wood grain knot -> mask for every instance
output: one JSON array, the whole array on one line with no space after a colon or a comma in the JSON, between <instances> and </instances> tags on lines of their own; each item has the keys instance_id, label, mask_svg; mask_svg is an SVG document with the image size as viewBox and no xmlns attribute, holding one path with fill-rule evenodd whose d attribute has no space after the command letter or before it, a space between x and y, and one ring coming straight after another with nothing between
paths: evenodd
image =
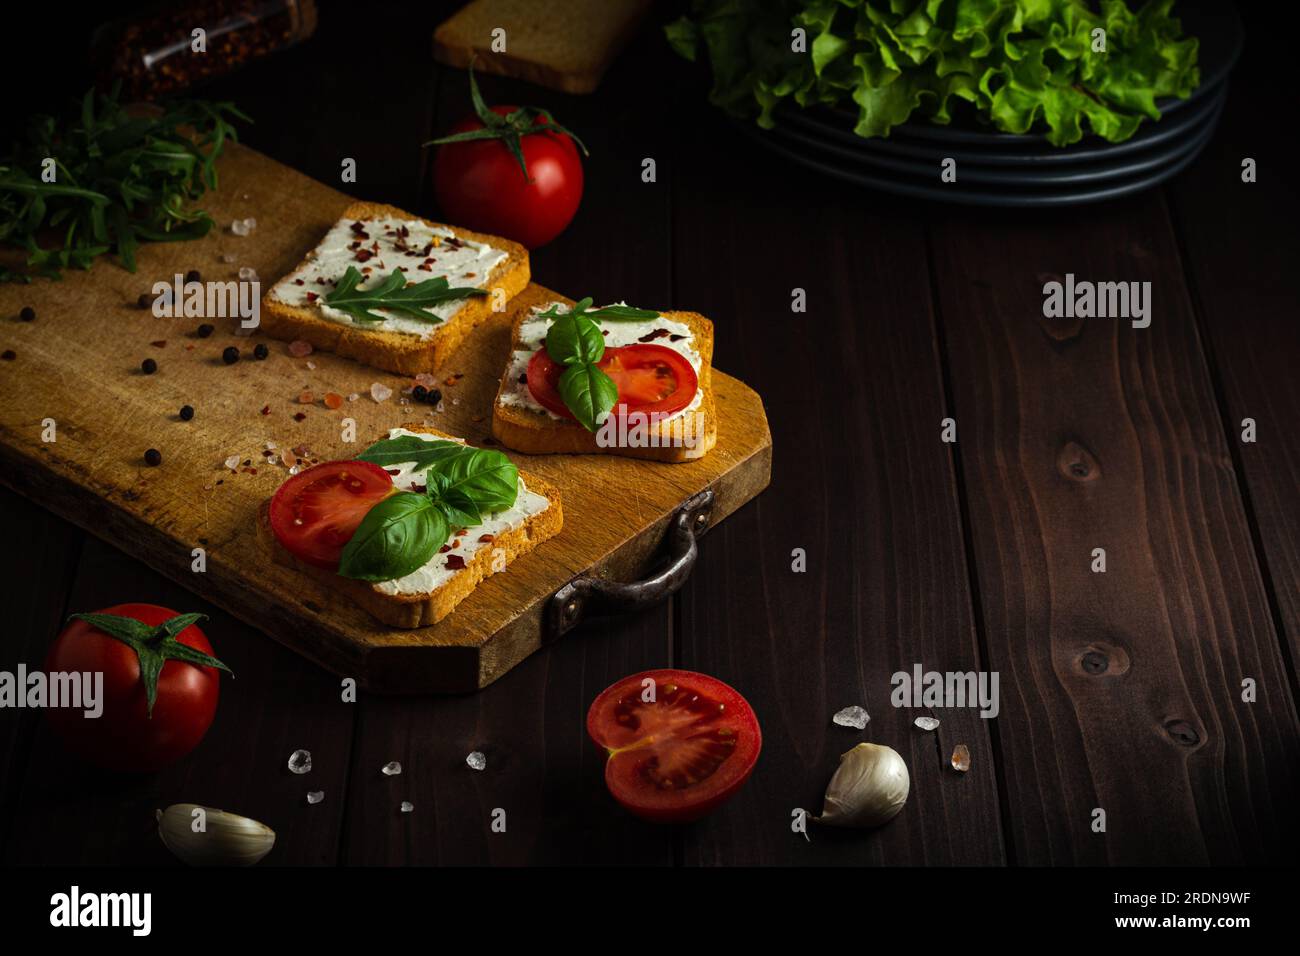
<instances>
[{"instance_id":1,"label":"wood grain knot","mask_svg":"<svg viewBox=\"0 0 1300 956\"><path fill-rule=\"evenodd\" d=\"M1170 739L1181 746L1194 747L1201 743L1202 737L1198 730L1185 720L1174 719L1166 722L1164 728Z\"/></svg>"},{"instance_id":2,"label":"wood grain knot","mask_svg":"<svg viewBox=\"0 0 1300 956\"><path fill-rule=\"evenodd\" d=\"M1101 473L1099 462L1089 450L1076 442L1070 441L1064 445L1058 455L1057 466L1061 474L1072 481L1089 482L1100 479Z\"/></svg>"},{"instance_id":3,"label":"wood grain knot","mask_svg":"<svg viewBox=\"0 0 1300 956\"><path fill-rule=\"evenodd\" d=\"M1123 647L1104 643L1092 643L1081 649L1074 659L1074 668L1076 672L1087 676L1096 677L1104 675L1108 677L1117 677L1127 673L1130 667L1130 659Z\"/></svg>"}]
</instances>

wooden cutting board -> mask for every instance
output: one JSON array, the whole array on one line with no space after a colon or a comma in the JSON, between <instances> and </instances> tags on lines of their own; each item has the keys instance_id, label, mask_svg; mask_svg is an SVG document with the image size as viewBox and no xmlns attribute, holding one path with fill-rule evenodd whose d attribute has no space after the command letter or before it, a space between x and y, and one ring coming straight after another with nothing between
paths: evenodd
<instances>
[{"instance_id":1,"label":"wooden cutting board","mask_svg":"<svg viewBox=\"0 0 1300 956\"><path fill-rule=\"evenodd\" d=\"M5 484L112 543L311 659L375 692L467 692L489 684L542 645L542 608L554 591L586 572L624 581L641 575L654 561L671 516L680 503L705 489L714 490L713 524L759 493L770 480L771 441L760 398L745 384L714 371L719 423L716 449L699 462L674 465L600 456L512 456L518 465L547 479L561 489L566 522L560 535L481 584L448 618L429 628L407 631L386 628L331 590L272 562L255 536L256 509L289 474L277 453L303 445L320 461L353 456L391 427L431 415L430 406L399 403L411 381L324 353L295 359L282 341L235 335L236 319L158 318L136 302L156 282L198 268L204 280L233 280L241 267L252 267L267 286L293 267L338 217L350 198L247 148L235 146L219 164L221 188L202 200L222 228L198 242L144 246L136 275L105 259L88 272L68 271L63 281L0 285L0 353L14 352L0 367L0 476ZM491 404L510 348L508 311L479 327L441 371L444 407L429 423L478 445L490 436ZM230 233L229 222L250 216L260 221L246 238ZM356 398L331 411L319 399L330 391ZM376 381L394 390L391 398L377 403L370 395ZM231 344L241 349L242 360L228 367L220 355ZM356 443L343 442L344 418L356 421ZM146 466L143 453L152 447L162 452L161 466ZM265 341L271 353L263 362L252 358L253 347ZM194 333L202 321L217 325L206 340ZM199 547L205 552L206 570L192 570ZM159 364L152 376L139 370L146 357ZM18 320L23 306L36 309L36 321ZM181 422L177 410L188 403L195 418ZM234 473L222 463L237 454L240 468ZM123 594L122 600L150 601L148 594ZM302 391L314 393L314 404L298 403ZM550 294L533 285L522 296ZM278 457L264 457L270 442Z\"/></svg>"}]
</instances>

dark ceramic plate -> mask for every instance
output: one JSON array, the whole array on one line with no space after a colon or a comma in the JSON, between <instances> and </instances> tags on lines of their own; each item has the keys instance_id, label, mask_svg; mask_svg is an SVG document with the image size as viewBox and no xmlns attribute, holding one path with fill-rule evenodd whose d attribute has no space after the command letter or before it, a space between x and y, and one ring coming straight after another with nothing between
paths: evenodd
<instances>
[{"instance_id":1,"label":"dark ceramic plate","mask_svg":"<svg viewBox=\"0 0 1300 956\"><path fill-rule=\"evenodd\" d=\"M767 134L751 123L737 124L740 130L772 151L796 163L825 175L861 186L910 198L983 207L1042 208L1063 207L1104 201L1134 194L1150 188L1179 173L1193 161L1210 138L1215 125L1213 119L1190 149L1178 158L1146 172L1098 183L1063 187L967 185L961 179L961 166L958 183L942 184L932 173L929 181L886 171L866 171L858 164L851 164L814 154L805 146L791 146L785 141Z\"/></svg>"},{"instance_id":2,"label":"dark ceramic plate","mask_svg":"<svg viewBox=\"0 0 1300 956\"><path fill-rule=\"evenodd\" d=\"M1187 114L1196 118L1197 122L1179 127L1182 135L1162 144L1134 153L1066 164L1014 166L982 164L976 151L971 160L955 156L958 182L1023 187L1084 185L1137 176L1173 164L1187 154L1203 147L1216 125L1226 97L1226 86L1215 98L1206 101L1206 110ZM765 134L793 151L801 151L850 172L884 175L895 174L934 181L938 179L944 151L940 150L928 158L894 156L803 134L792 129L779 127Z\"/></svg>"}]
</instances>

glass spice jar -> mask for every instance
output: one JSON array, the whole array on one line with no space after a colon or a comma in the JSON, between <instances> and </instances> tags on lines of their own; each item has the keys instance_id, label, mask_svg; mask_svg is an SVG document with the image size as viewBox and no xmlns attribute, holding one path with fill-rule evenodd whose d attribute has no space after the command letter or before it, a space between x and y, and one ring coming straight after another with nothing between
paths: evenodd
<instances>
[{"instance_id":1,"label":"glass spice jar","mask_svg":"<svg viewBox=\"0 0 1300 956\"><path fill-rule=\"evenodd\" d=\"M150 99L183 91L203 81L230 73L251 61L300 43L315 31L317 19L316 0L195 0L179 3L172 2L102 26L91 45L99 83L105 90L118 80L127 99ZM203 30L201 45L196 30Z\"/></svg>"}]
</instances>

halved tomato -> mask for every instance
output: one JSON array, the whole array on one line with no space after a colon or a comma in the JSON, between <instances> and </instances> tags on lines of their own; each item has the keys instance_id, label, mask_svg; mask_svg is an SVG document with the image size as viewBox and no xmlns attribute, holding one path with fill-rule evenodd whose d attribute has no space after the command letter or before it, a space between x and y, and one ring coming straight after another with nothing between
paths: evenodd
<instances>
[{"instance_id":1,"label":"halved tomato","mask_svg":"<svg viewBox=\"0 0 1300 956\"><path fill-rule=\"evenodd\" d=\"M377 464L358 460L341 460L321 464L293 476L276 491L270 506L270 522L272 530L280 544L297 557L311 565L337 571L342 551L371 507L391 493L394 487L391 476Z\"/></svg>"},{"instance_id":2,"label":"halved tomato","mask_svg":"<svg viewBox=\"0 0 1300 956\"><path fill-rule=\"evenodd\" d=\"M761 749L761 732L752 708L736 690L712 677L691 671L666 669L633 674L610 686L595 699L587 715L587 730L594 742L608 752L604 781L613 797L630 812L649 821L679 823L699 819L729 799L749 778Z\"/></svg>"},{"instance_id":3,"label":"halved tomato","mask_svg":"<svg viewBox=\"0 0 1300 956\"><path fill-rule=\"evenodd\" d=\"M621 415L636 412L669 416L686 407L694 397L698 387L698 378L692 365L682 354L673 349L653 344L635 344L626 346L606 348L598 367L614 381L618 388L618 397L612 414ZM527 372L528 389L542 406L557 415L571 419L575 417L565 404L558 390L558 382L564 370L542 347L530 360Z\"/></svg>"}]
</instances>

